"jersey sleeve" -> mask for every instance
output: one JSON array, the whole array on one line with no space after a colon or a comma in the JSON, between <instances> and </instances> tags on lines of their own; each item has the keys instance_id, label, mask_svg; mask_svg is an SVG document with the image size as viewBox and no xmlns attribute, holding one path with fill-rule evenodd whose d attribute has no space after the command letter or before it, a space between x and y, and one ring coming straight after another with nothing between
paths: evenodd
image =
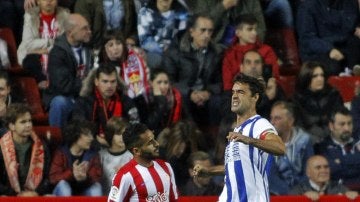
<instances>
[{"instance_id":1,"label":"jersey sleeve","mask_svg":"<svg viewBox=\"0 0 360 202\"><path fill-rule=\"evenodd\" d=\"M129 201L129 199L132 193L131 184L132 178L130 174L126 174L119 172L114 176L113 181L108 198L107 202L118 202Z\"/></svg>"},{"instance_id":2,"label":"jersey sleeve","mask_svg":"<svg viewBox=\"0 0 360 202\"><path fill-rule=\"evenodd\" d=\"M254 132L253 137L257 139L265 139L266 134L271 133L278 135L277 131L276 130L272 124L266 119L263 118L259 120L255 123L254 130Z\"/></svg>"}]
</instances>

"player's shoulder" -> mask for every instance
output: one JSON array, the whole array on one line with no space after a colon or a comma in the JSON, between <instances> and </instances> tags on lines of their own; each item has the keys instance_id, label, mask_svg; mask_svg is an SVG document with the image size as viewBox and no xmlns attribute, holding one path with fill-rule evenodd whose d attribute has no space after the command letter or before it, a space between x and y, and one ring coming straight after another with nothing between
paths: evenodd
<instances>
[{"instance_id":1,"label":"player's shoulder","mask_svg":"<svg viewBox=\"0 0 360 202\"><path fill-rule=\"evenodd\" d=\"M272 125L269 120L263 117L260 117L256 122L256 124L260 124L272 126Z\"/></svg>"},{"instance_id":2,"label":"player's shoulder","mask_svg":"<svg viewBox=\"0 0 360 202\"><path fill-rule=\"evenodd\" d=\"M113 179L114 184L119 183L124 176L128 173L132 171L130 170L137 169L134 167L138 164L137 163L136 161L132 159L118 170Z\"/></svg>"},{"instance_id":3,"label":"player's shoulder","mask_svg":"<svg viewBox=\"0 0 360 202\"><path fill-rule=\"evenodd\" d=\"M270 121L265 118L261 117L255 124L256 124L256 128L260 130L260 133L262 133L266 131L266 132L270 132L276 134L277 134L275 127L270 123Z\"/></svg>"}]
</instances>

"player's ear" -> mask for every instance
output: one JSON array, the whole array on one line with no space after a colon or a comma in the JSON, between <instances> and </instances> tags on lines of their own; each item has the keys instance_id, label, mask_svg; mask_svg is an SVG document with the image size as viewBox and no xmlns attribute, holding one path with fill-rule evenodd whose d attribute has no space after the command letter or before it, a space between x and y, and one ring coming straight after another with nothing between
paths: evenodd
<instances>
[{"instance_id":1,"label":"player's ear","mask_svg":"<svg viewBox=\"0 0 360 202\"><path fill-rule=\"evenodd\" d=\"M132 148L132 152L135 156L136 155L140 154L140 148L136 147Z\"/></svg>"},{"instance_id":2,"label":"player's ear","mask_svg":"<svg viewBox=\"0 0 360 202\"><path fill-rule=\"evenodd\" d=\"M253 97L253 98L255 102L256 103L259 98L259 94L257 92Z\"/></svg>"}]
</instances>

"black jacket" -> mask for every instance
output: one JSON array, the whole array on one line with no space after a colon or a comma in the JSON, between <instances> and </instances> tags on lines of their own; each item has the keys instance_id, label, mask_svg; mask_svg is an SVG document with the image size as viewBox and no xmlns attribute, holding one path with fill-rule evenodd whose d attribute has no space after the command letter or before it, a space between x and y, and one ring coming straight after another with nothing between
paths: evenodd
<instances>
[{"instance_id":1,"label":"black jacket","mask_svg":"<svg viewBox=\"0 0 360 202\"><path fill-rule=\"evenodd\" d=\"M72 119L85 120L91 121L95 123L97 132L101 123L95 122L94 122L93 118L93 114L95 99L95 95L87 95L89 96L82 97L82 96L77 98L76 101L72 116ZM128 96L123 94L119 94L122 105L122 117L126 119L130 122L139 122L139 118L138 111L133 102ZM103 128L105 128L105 125L103 125Z\"/></svg>"},{"instance_id":2,"label":"black jacket","mask_svg":"<svg viewBox=\"0 0 360 202\"><path fill-rule=\"evenodd\" d=\"M77 71L78 64L74 54L71 46L68 42L65 33L56 39L54 45L49 54L48 70L49 82L49 88L44 92L43 99L45 106L48 106L52 98L59 95L67 96L76 98L79 94L81 87L82 82L81 78L77 77ZM85 62L86 60L85 68L86 68L85 72L87 72L91 69L92 65L92 60L91 55L89 49L85 48Z\"/></svg>"},{"instance_id":3,"label":"black jacket","mask_svg":"<svg viewBox=\"0 0 360 202\"><path fill-rule=\"evenodd\" d=\"M192 89L190 89L194 86L198 76L199 66L199 62L196 56L196 53L191 46L191 41L189 33L185 33L181 37L179 41L174 40L174 42L164 54L163 66L167 71L172 82L174 87L175 87L180 91L183 96L188 96ZM203 90L207 90L213 94L220 94L222 87L222 78L221 69L222 55L223 51L221 47L212 43L211 42L207 49L205 54L204 69L205 71L202 75L204 86Z\"/></svg>"}]
</instances>

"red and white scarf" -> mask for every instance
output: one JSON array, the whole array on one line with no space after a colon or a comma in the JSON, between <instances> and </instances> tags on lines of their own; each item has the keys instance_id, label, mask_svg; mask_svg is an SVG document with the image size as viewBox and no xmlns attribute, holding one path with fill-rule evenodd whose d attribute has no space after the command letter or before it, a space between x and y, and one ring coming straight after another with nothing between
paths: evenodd
<instances>
[{"instance_id":1,"label":"red and white scarf","mask_svg":"<svg viewBox=\"0 0 360 202\"><path fill-rule=\"evenodd\" d=\"M131 50L129 50L127 61L122 64L121 75L121 79L122 77L128 87L128 91L127 95L131 98L133 98L139 95L140 94L145 93L148 88L148 84L146 71L146 67L141 57L137 55L138 54Z\"/></svg>"},{"instance_id":2,"label":"red and white scarf","mask_svg":"<svg viewBox=\"0 0 360 202\"><path fill-rule=\"evenodd\" d=\"M40 13L40 22L39 33L42 39L55 39L59 30L57 21L56 20L56 16L55 14L51 15L46 15L42 13ZM45 76L46 74L47 76L48 60L48 54L42 54L41 57L42 70Z\"/></svg>"},{"instance_id":3,"label":"red and white scarf","mask_svg":"<svg viewBox=\"0 0 360 202\"><path fill-rule=\"evenodd\" d=\"M24 185L24 189L30 191L34 191L42 181L43 177L44 162L45 158L44 149L43 145L40 139L36 135L36 134L32 132L31 137L34 142L32 146L32 151L31 155L30 164L27 177ZM11 131L8 131L0 140L0 144L4 160L5 166L8 176L11 187L19 194L22 190L19 182L18 173L19 163L17 163L15 146L13 140Z\"/></svg>"}]
</instances>

